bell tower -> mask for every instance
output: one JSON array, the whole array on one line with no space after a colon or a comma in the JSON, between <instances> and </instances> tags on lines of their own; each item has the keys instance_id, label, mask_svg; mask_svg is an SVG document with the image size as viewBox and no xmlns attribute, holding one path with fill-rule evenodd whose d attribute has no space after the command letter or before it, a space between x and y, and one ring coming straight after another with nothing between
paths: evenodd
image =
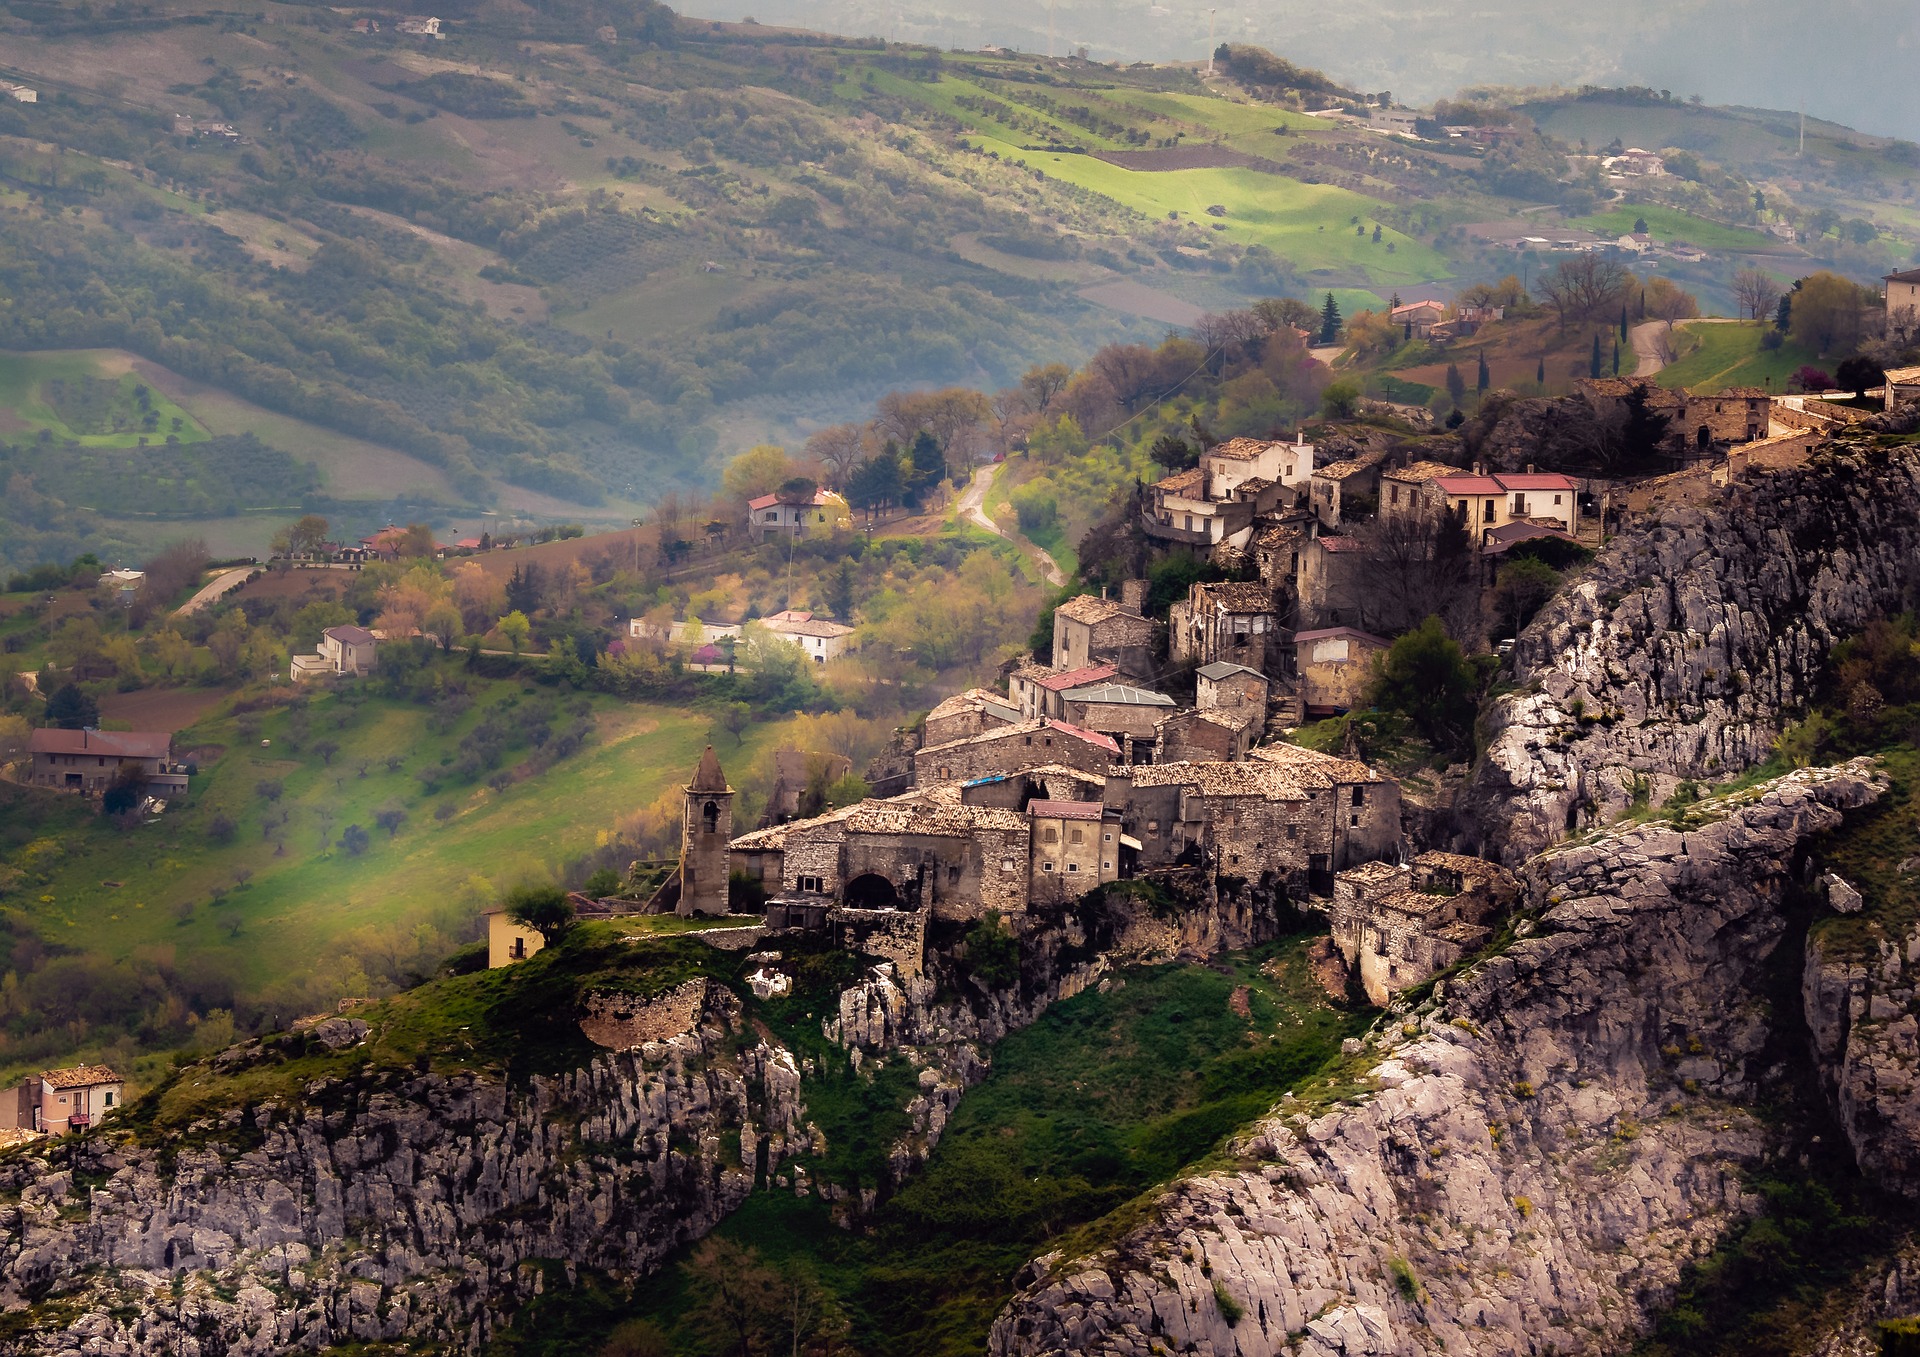
<instances>
[{"instance_id":1,"label":"bell tower","mask_svg":"<svg viewBox=\"0 0 1920 1357\"><path fill-rule=\"evenodd\" d=\"M729 786L711 745L705 749L693 778L685 788L679 898L676 912L682 916L727 914L733 791Z\"/></svg>"}]
</instances>

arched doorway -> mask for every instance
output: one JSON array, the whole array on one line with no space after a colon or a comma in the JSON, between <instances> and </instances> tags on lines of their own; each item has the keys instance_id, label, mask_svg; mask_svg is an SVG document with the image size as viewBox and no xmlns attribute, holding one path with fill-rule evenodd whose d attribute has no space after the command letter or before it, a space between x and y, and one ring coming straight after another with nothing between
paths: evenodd
<instances>
[{"instance_id":1,"label":"arched doorway","mask_svg":"<svg viewBox=\"0 0 1920 1357\"><path fill-rule=\"evenodd\" d=\"M866 873L855 877L847 884L844 894L844 903L848 908L869 909L898 909L901 905L900 896L893 882L876 873Z\"/></svg>"}]
</instances>

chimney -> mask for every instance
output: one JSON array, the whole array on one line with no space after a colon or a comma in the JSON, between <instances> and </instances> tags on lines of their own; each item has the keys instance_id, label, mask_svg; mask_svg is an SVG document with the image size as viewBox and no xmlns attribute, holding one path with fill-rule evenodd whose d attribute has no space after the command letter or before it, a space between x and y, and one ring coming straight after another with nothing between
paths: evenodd
<instances>
[{"instance_id":1,"label":"chimney","mask_svg":"<svg viewBox=\"0 0 1920 1357\"><path fill-rule=\"evenodd\" d=\"M1536 468L1534 464L1527 464L1525 468L1526 473L1530 475L1535 473Z\"/></svg>"},{"instance_id":2,"label":"chimney","mask_svg":"<svg viewBox=\"0 0 1920 1357\"><path fill-rule=\"evenodd\" d=\"M1108 593L1107 588L1108 587L1103 584L1101 588L1101 592L1100 596L1102 601L1106 601Z\"/></svg>"},{"instance_id":3,"label":"chimney","mask_svg":"<svg viewBox=\"0 0 1920 1357\"><path fill-rule=\"evenodd\" d=\"M1473 464L1473 472L1476 476L1485 474L1484 463L1477 460Z\"/></svg>"}]
</instances>

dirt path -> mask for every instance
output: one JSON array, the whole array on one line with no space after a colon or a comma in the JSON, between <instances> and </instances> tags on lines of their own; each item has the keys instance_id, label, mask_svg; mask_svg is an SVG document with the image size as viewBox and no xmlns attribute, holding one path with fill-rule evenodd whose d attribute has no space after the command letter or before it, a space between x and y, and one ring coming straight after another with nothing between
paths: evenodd
<instances>
[{"instance_id":1,"label":"dirt path","mask_svg":"<svg viewBox=\"0 0 1920 1357\"><path fill-rule=\"evenodd\" d=\"M1661 320L1643 321L1630 328L1630 341L1638 362L1633 375L1639 377L1652 377L1668 365L1664 341L1666 326Z\"/></svg>"},{"instance_id":2,"label":"dirt path","mask_svg":"<svg viewBox=\"0 0 1920 1357\"><path fill-rule=\"evenodd\" d=\"M260 570L258 565L248 565L224 571L203 587L185 604L175 611L175 616L183 616L199 611L235 589Z\"/></svg>"},{"instance_id":3,"label":"dirt path","mask_svg":"<svg viewBox=\"0 0 1920 1357\"><path fill-rule=\"evenodd\" d=\"M986 496L1002 463L991 463L976 471L969 485L956 502L956 509L961 517L987 531L1014 543L1033 557L1049 584L1058 587L1066 584L1066 577L1049 553L1023 538L1002 529L984 510Z\"/></svg>"}]
</instances>

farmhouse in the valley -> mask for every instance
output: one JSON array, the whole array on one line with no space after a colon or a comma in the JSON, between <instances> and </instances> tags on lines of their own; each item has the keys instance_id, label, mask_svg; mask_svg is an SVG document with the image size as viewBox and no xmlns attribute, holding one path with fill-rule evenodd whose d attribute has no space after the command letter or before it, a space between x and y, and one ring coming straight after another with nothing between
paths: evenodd
<instances>
[{"instance_id":1,"label":"farmhouse in the valley","mask_svg":"<svg viewBox=\"0 0 1920 1357\"><path fill-rule=\"evenodd\" d=\"M171 735L164 732L109 732L91 729L71 730L50 728L34 730L29 737L31 785L95 795L125 781L137 782L145 794L165 798L185 793L188 781L187 771L173 761Z\"/></svg>"},{"instance_id":2,"label":"farmhouse in the valley","mask_svg":"<svg viewBox=\"0 0 1920 1357\"><path fill-rule=\"evenodd\" d=\"M322 632L316 653L295 655L290 662L290 674L295 681L329 677L357 677L371 674L375 669L378 638L366 628L349 624L329 628Z\"/></svg>"},{"instance_id":3,"label":"farmhouse in the valley","mask_svg":"<svg viewBox=\"0 0 1920 1357\"><path fill-rule=\"evenodd\" d=\"M832 490L799 486L762 495L748 501L747 529L754 541L777 535L799 536L826 533L851 521L848 505L842 496Z\"/></svg>"}]
</instances>

